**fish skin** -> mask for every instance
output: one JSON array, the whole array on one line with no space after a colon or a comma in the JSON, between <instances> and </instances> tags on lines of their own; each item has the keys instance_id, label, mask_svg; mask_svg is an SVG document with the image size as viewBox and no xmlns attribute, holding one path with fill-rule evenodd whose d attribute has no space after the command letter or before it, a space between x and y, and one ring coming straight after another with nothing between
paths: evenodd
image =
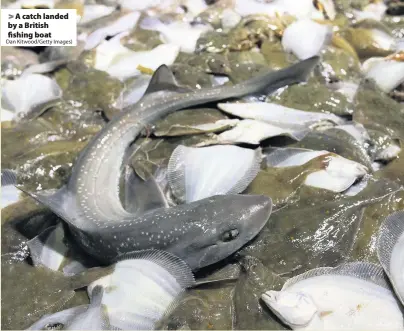
<instances>
[{"instance_id":1,"label":"fish skin","mask_svg":"<svg viewBox=\"0 0 404 331\"><path fill-rule=\"evenodd\" d=\"M130 145L136 138L144 127L177 110L192 106L246 95L263 91L269 93L285 85L305 81L318 62L319 57L313 57L285 69L264 74L232 86L222 86L194 91L180 89L176 86L174 77L165 65L161 66L154 75L144 97L135 105L125 110L114 118L100 131L95 135L82 152L75 164L68 183L52 196L41 193L27 193L50 208L70 225L80 244L99 260L108 263L119 254L135 250L152 248L165 250L184 259L193 269L202 267L216 262L233 253L259 232L266 222L271 211L271 200L261 196L224 196L201 200L189 205L178 206L170 209L160 209L140 215L128 212L123 208L119 196L119 181L125 155ZM223 245L219 239L223 234L215 233L216 241L212 242L210 237L204 232L214 233L218 227L227 226L237 220L241 231L237 239ZM165 247L158 237L138 236L143 231L158 236L157 231L163 231L162 237L182 225L183 232L176 243ZM236 218L230 218L232 213Z\"/></svg>"},{"instance_id":2,"label":"fish skin","mask_svg":"<svg viewBox=\"0 0 404 331\"><path fill-rule=\"evenodd\" d=\"M235 252L256 236L268 221L272 208L272 203L270 199L264 196L252 195L223 195L204 199L188 204L179 205L171 208L160 208L131 219L131 223L121 222L105 227L101 227L93 231L73 231L87 252L96 257L101 261L107 263L119 255L128 252L141 249L145 247L167 251L182 259L194 270L201 268L219 261ZM224 235L235 229L240 233L233 241L223 241Z\"/></svg>"}]
</instances>

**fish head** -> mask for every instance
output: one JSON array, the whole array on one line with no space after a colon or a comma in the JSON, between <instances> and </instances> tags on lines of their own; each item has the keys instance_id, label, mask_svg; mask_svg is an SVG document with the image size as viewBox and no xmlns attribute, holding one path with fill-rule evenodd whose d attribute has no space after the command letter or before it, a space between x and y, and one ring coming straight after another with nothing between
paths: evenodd
<instances>
[{"instance_id":1,"label":"fish head","mask_svg":"<svg viewBox=\"0 0 404 331\"><path fill-rule=\"evenodd\" d=\"M271 291L264 292L261 297L265 303L280 319L284 323L294 328L304 327L308 325L314 317L317 312L317 308L313 300L310 295L301 292L283 291Z\"/></svg>"},{"instance_id":2,"label":"fish head","mask_svg":"<svg viewBox=\"0 0 404 331\"><path fill-rule=\"evenodd\" d=\"M357 162L335 155L337 156L329 156L325 158L327 163L326 168L327 172L335 176L341 176L346 177L351 176L358 177L362 177L367 174L369 168Z\"/></svg>"},{"instance_id":3,"label":"fish head","mask_svg":"<svg viewBox=\"0 0 404 331\"><path fill-rule=\"evenodd\" d=\"M198 269L217 262L225 258L234 253L257 235L265 225L268 220L272 210L272 203L271 199L265 196L255 195L219 195L198 201L205 202L200 204L201 212L204 216L197 221L197 227L201 230L197 236L193 236L192 241L186 249L187 261L193 269Z\"/></svg>"}]
</instances>

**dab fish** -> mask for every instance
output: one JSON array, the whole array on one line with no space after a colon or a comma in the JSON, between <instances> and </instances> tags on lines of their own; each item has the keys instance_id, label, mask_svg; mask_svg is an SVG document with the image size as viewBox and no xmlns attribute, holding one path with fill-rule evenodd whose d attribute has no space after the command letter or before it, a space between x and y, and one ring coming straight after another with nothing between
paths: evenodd
<instances>
[{"instance_id":1,"label":"dab fish","mask_svg":"<svg viewBox=\"0 0 404 331\"><path fill-rule=\"evenodd\" d=\"M171 156L168 166L168 180L175 196L183 201L190 202L211 196L221 194L236 194L242 192L256 176L259 170L262 156L260 149L253 150L234 146L216 146L201 148L193 148L180 145L174 151Z\"/></svg>"},{"instance_id":2,"label":"dab fish","mask_svg":"<svg viewBox=\"0 0 404 331\"><path fill-rule=\"evenodd\" d=\"M84 305L61 311L51 315L45 315L28 329L39 330L49 324L62 324L66 330L153 330L156 323L172 310L177 305L177 300L185 289L195 284L194 276L190 268L180 259L166 252L155 250L136 251L119 257L108 275L101 277L89 284L87 291L90 298L90 305Z\"/></svg>"},{"instance_id":3,"label":"dab fish","mask_svg":"<svg viewBox=\"0 0 404 331\"><path fill-rule=\"evenodd\" d=\"M285 283L281 291L269 291L263 294L262 298L268 306L282 321L293 329L306 330L356 330L360 329L373 330L390 330L403 328L403 315L391 289L384 276L383 269L377 265L361 262L354 262L331 268L327 267L314 269L290 279Z\"/></svg>"},{"instance_id":4,"label":"dab fish","mask_svg":"<svg viewBox=\"0 0 404 331\"><path fill-rule=\"evenodd\" d=\"M394 213L388 216L380 228L377 246L377 252L380 263L389 277L398 296L403 304L404 306L404 211L402 210Z\"/></svg>"}]
</instances>

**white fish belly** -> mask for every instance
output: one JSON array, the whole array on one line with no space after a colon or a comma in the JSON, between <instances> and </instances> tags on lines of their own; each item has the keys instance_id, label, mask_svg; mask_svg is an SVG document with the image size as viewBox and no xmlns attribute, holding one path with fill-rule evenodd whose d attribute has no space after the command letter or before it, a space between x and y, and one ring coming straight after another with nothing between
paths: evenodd
<instances>
[{"instance_id":1,"label":"white fish belly","mask_svg":"<svg viewBox=\"0 0 404 331\"><path fill-rule=\"evenodd\" d=\"M403 317L398 305L391 292L384 288L369 282L354 277L335 275L324 275L307 279L290 286L286 291L302 292L310 295L318 308L317 316L309 324L305 329L310 330L314 329L333 330L396 330L403 329Z\"/></svg>"},{"instance_id":2,"label":"white fish belly","mask_svg":"<svg viewBox=\"0 0 404 331\"><path fill-rule=\"evenodd\" d=\"M394 247L392 253L390 261L390 271L391 277L394 283L395 289L398 293L396 293L400 296L402 301L404 301L404 232L403 232Z\"/></svg>"}]
</instances>

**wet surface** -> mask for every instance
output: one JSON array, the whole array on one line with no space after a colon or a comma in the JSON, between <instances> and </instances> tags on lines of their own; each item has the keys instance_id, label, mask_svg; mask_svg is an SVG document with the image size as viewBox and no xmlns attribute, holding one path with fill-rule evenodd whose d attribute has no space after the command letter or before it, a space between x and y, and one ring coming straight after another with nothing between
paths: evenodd
<instances>
[{"instance_id":1,"label":"wet surface","mask_svg":"<svg viewBox=\"0 0 404 331\"><path fill-rule=\"evenodd\" d=\"M395 211L404 209L404 150L387 157L385 151L391 145L402 148L404 135L403 83L385 94L374 81L365 78L361 66L366 59L392 55L395 51L389 43L382 45L375 42L375 29L389 38L404 38L404 7L401 2L391 2L380 22L371 19L357 20L354 11L363 9L372 1L362 0L353 1L335 0L337 15L334 20L324 20L334 25L336 34L322 50L320 64L313 72L307 82L283 87L271 94L261 96L260 100L304 111L334 114L347 121L362 124L369 135L365 142L331 124L315 127L299 142L279 136L262 142L261 147L294 147L328 151L366 166L369 171L367 187L355 195L333 192L303 185L308 175L323 168L317 158L299 166L276 168L263 165L244 193L266 195L273 200L273 211L268 221L257 237L227 259L197 273L198 287L187 290L157 328L166 330L204 329L208 330L287 329L259 298L267 290L280 290L288 278L317 267L333 267L347 261L364 261L378 263L375 244L379 228L385 217ZM62 58L71 58L68 64L46 74L55 79L63 91L63 98L44 113L28 121L2 121L1 168L17 171L17 184L31 192L59 188L67 183L77 158L93 136L122 111L122 95L131 86L132 78L121 80L95 68L96 50L82 51L79 47L69 50L65 48L37 50L2 47L2 81L17 79L27 66ZM52 226L65 223L47 208L21 193L22 200L2 209L1 243L2 255L2 329L25 329L46 314L89 303L85 285L109 272L103 269L71 279L60 271L33 265L27 242ZM268 70L279 70L299 61L295 55L284 51L282 43L283 30L296 19L289 15L246 15L229 27L223 24L227 4L220 1L195 16L193 24L210 24L212 28L198 38L194 53L180 51L170 67L179 85L196 90L223 84L237 84ZM176 204L164 175L172 152L178 145L193 146L212 140L212 133L221 133L233 127L227 122L218 126L219 121L240 119L221 112L215 103L178 111L145 127L141 135L128 149L124 168L133 170L138 182L126 190L121 186L123 205L128 210L150 210L166 204L172 206ZM136 26L123 36L119 45L133 51L148 51L165 42L160 33ZM122 16L124 12L116 12L79 26L79 32L93 32ZM75 251L74 237L66 236L69 241L71 256L85 262L88 267L96 267L98 263L79 250ZM331 88L332 82L358 84L357 91L351 99L342 91ZM156 11L165 23L182 18L182 11ZM148 180L156 184L163 197L151 194L149 203L143 206L137 205L147 197ZM132 201L124 194L136 194L135 186L143 191ZM143 73L148 76L155 70L144 66ZM250 145L241 145L246 148L258 148Z\"/></svg>"}]
</instances>

